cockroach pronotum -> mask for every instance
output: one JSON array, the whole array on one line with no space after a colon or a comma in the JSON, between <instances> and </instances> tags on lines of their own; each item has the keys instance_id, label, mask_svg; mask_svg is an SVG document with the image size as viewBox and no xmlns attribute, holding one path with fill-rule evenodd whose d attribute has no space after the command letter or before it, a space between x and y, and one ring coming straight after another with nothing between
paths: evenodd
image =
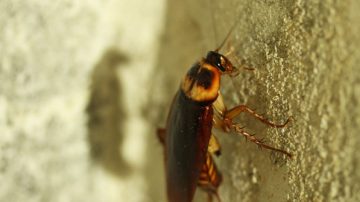
<instances>
[{"instance_id":1,"label":"cockroach pronotum","mask_svg":"<svg viewBox=\"0 0 360 202\"><path fill-rule=\"evenodd\" d=\"M233 27L229 32L220 46L216 49L207 53L206 57L195 63L188 71L183 79L179 89L173 99L169 113L165 129L158 129L158 135L160 142L164 145L167 195L169 202L192 202L195 192L197 186L204 190L208 195L210 201L215 197L221 201L217 191L222 179L222 175L218 170L213 160L213 154L220 155L220 145L212 132L213 127L219 128L226 132L234 132L243 136L260 147L276 151L282 153L291 158L291 154L287 151L275 148L264 143L263 141L248 133L237 123L233 122L233 119L243 112L250 114L265 124L277 128L281 128L288 124L290 117L284 124L275 124L245 105L238 105L231 109L227 109L224 104L223 99L220 93L220 80L222 75L226 75L233 76L237 75L238 71L226 56L219 53L219 51L232 32Z\"/></svg>"}]
</instances>

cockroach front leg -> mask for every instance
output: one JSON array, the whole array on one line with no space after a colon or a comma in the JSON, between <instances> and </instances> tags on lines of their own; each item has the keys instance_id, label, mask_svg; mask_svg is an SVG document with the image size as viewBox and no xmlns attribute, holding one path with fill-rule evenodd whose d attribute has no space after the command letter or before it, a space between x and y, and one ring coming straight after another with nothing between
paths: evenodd
<instances>
[{"instance_id":1,"label":"cockroach front leg","mask_svg":"<svg viewBox=\"0 0 360 202\"><path fill-rule=\"evenodd\" d=\"M286 126L289 122L291 117L287 119L286 123L281 124L277 124L272 122L268 120L264 117L262 115L258 114L253 110L244 105L240 105L233 108L229 110L227 110L224 104L221 94L220 93L217 99L214 103L213 106L216 112L213 119L214 126L220 128L226 132L230 132L232 130L239 134L243 135L247 139L256 144L261 148L264 148L279 152L284 154L291 158L292 156L290 153L284 150L278 149L274 147L268 145L261 139L256 138L255 136L243 130L245 128L234 122L233 121L234 118L243 112L245 112L251 115L262 122L271 127L278 128L282 128Z\"/></svg>"}]
</instances>

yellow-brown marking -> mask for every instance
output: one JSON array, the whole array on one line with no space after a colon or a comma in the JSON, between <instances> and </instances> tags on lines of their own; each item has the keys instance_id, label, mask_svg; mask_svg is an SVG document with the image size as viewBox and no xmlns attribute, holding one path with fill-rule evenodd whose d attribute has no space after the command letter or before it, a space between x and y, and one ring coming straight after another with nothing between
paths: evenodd
<instances>
[{"instance_id":1,"label":"yellow-brown marking","mask_svg":"<svg viewBox=\"0 0 360 202\"><path fill-rule=\"evenodd\" d=\"M183 80L181 87L187 97L191 98L192 100L201 102L206 101L212 101L216 99L218 95L218 93L220 86L220 74L221 74L217 68L207 63L206 63L203 58L200 62L200 68L199 68L197 73L199 73L192 78L187 74ZM205 86L200 85L199 80L201 79L199 74L203 69L207 70L211 72L213 76L211 80L211 85L207 88L203 87Z\"/></svg>"},{"instance_id":2,"label":"yellow-brown marking","mask_svg":"<svg viewBox=\"0 0 360 202\"><path fill-rule=\"evenodd\" d=\"M216 190L219 185L220 185L221 181L221 175L218 171L214 163L210 154L208 152L206 160L202 168L198 182L198 185L205 189L207 189Z\"/></svg>"},{"instance_id":3,"label":"yellow-brown marking","mask_svg":"<svg viewBox=\"0 0 360 202\"><path fill-rule=\"evenodd\" d=\"M212 154L216 153L214 154L219 155L221 151L221 147L216 137L215 135L214 137L213 133L210 138L208 148L208 152L212 153ZM219 96L221 95L220 93Z\"/></svg>"}]
</instances>

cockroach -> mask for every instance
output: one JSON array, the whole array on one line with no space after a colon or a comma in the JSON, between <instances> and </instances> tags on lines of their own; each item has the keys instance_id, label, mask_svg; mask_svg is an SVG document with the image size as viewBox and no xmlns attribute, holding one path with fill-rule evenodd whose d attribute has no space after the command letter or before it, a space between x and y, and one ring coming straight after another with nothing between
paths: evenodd
<instances>
[{"instance_id":1,"label":"cockroach","mask_svg":"<svg viewBox=\"0 0 360 202\"><path fill-rule=\"evenodd\" d=\"M213 127L219 128L226 132L233 132L243 135L247 139L261 147L279 152L291 158L290 152L267 145L263 141L248 133L237 123L233 122L234 118L244 112L249 114L264 123L272 127L281 128L288 124L290 117L284 124L275 124L245 105L240 105L228 110L225 106L220 91L220 81L222 75L228 75L232 77L238 74L238 70L225 55L219 53L219 51L232 32L232 28L220 46L213 51L209 51L206 56L195 63L188 71L182 81L179 89L175 95L169 112L165 129L158 129L158 137L160 141L164 146L166 178L167 196L169 202L192 202L195 192L197 186L204 190L208 195L209 201L216 197L218 201L221 201L217 191L222 181L222 176L214 162L213 155L220 155L220 144L212 132Z\"/></svg>"}]
</instances>

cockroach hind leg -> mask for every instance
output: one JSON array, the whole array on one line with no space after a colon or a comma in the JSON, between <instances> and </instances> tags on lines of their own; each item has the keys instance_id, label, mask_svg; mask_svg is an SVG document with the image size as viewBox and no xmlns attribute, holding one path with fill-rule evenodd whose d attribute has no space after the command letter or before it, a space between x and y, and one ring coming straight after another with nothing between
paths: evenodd
<instances>
[{"instance_id":1,"label":"cockroach hind leg","mask_svg":"<svg viewBox=\"0 0 360 202\"><path fill-rule=\"evenodd\" d=\"M292 116L289 117L286 122L282 124L278 124L271 121L270 121L262 115L257 113L256 112L245 105L239 105L225 112L224 120L225 119L231 120L233 119L237 116L244 112L248 113L249 114L263 123L270 126L270 127L277 128L282 128L286 126L292 119Z\"/></svg>"},{"instance_id":2,"label":"cockroach hind leg","mask_svg":"<svg viewBox=\"0 0 360 202\"><path fill-rule=\"evenodd\" d=\"M209 202L213 202L213 197L211 193L207 193L208 200L206 201Z\"/></svg>"},{"instance_id":3,"label":"cockroach hind leg","mask_svg":"<svg viewBox=\"0 0 360 202\"><path fill-rule=\"evenodd\" d=\"M217 191L218 190L208 190L207 192L206 190L208 197L208 202L213 202L213 198L215 197L217 201L217 202L221 202L221 199Z\"/></svg>"},{"instance_id":4,"label":"cockroach hind leg","mask_svg":"<svg viewBox=\"0 0 360 202\"><path fill-rule=\"evenodd\" d=\"M245 112L251 115L265 124L275 128L282 128L286 126L293 118L291 115L284 124L277 124L272 122L267 119L262 115L257 113L245 105L239 105L227 111L222 99L221 95L220 93L218 98L213 105L214 109L220 114L220 116L214 115L214 126L218 128L222 128L225 132L229 132L233 129L239 134L243 135L246 139L253 142L259 146L260 148L264 148L285 154L287 156L291 159L292 155L284 150L278 149L274 147L267 145L262 139L257 139L254 135L250 134L243 130L245 127L233 123L233 119L242 113Z\"/></svg>"},{"instance_id":5,"label":"cockroach hind leg","mask_svg":"<svg viewBox=\"0 0 360 202\"><path fill-rule=\"evenodd\" d=\"M217 197L217 201L221 201L218 192L218 188L221 184L222 180L222 176L213 160L212 156L210 152L208 152L207 156L206 161L203 166L201 171L199 180L198 181L198 186L202 188L202 189L208 196L208 201L213 201L214 196L216 199Z\"/></svg>"},{"instance_id":6,"label":"cockroach hind leg","mask_svg":"<svg viewBox=\"0 0 360 202\"><path fill-rule=\"evenodd\" d=\"M214 193L214 196L217 198L218 202L221 202L221 199L217 191Z\"/></svg>"},{"instance_id":7,"label":"cockroach hind leg","mask_svg":"<svg viewBox=\"0 0 360 202\"><path fill-rule=\"evenodd\" d=\"M166 130L163 128L157 128L157 136L160 142L164 145L165 143L166 134Z\"/></svg>"},{"instance_id":8,"label":"cockroach hind leg","mask_svg":"<svg viewBox=\"0 0 360 202\"><path fill-rule=\"evenodd\" d=\"M285 155L289 158L291 159L292 158L292 154L284 150L276 148L266 144L265 143L264 139L260 139L256 138L254 134L251 134L243 130L244 129L236 125L233 125L233 127L236 133L243 135L246 139L258 145L260 147L258 148L263 148L278 152L279 152Z\"/></svg>"}]
</instances>

